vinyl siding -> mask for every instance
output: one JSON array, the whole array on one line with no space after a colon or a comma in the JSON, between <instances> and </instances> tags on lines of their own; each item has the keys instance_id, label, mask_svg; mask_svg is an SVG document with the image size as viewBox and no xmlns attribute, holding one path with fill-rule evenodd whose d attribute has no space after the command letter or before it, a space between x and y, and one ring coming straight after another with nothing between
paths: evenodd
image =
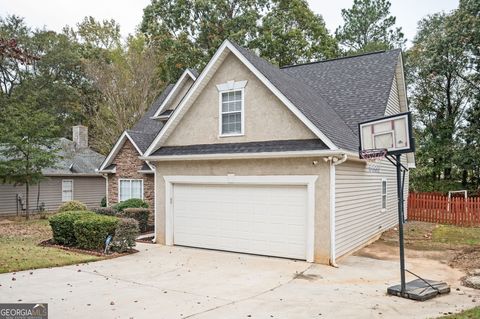
<instances>
[{"instance_id":1,"label":"vinyl siding","mask_svg":"<svg viewBox=\"0 0 480 319\"><path fill-rule=\"evenodd\" d=\"M106 187L104 178L100 176L98 177L50 177L42 181L39 185L30 186L30 208L34 210L37 206L38 187L40 186L40 194L39 203L45 202L46 211L55 211L62 203L62 179L68 179L73 180L73 189L74 191L73 198L84 203L90 208L99 207L101 200L105 195ZM7 215L16 214L16 195L20 194L25 201L25 186L16 186L9 184L0 184L0 215Z\"/></svg>"},{"instance_id":2,"label":"vinyl siding","mask_svg":"<svg viewBox=\"0 0 480 319\"><path fill-rule=\"evenodd\" d=\"M335 207L336 211L335 224L335 251L337 258L361 247L380 233L398 224L396 176L396 168L387 160L383 160L380 164L380 170L377 174L369 172L365 163L349 161L336 166L335 187ZM385 115L392 115L400 112L397 78L393 78L390 96L386 108ZM387 206L386 211L382 212L381 205L381 194L382 178L387 178ZM409 176L407 171L405 178L404 200L405 212L407 211ZM402 154L402 164L407 166L406 156Z\"/></svg>"}]
</instances>

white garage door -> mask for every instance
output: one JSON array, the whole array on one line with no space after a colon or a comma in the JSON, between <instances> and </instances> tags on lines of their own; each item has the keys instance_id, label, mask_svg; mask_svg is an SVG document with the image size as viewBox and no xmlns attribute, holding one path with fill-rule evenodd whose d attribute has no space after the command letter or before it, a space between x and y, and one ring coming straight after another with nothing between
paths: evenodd
<instances>
[{"instance_id":1,"label":"white garage door","mask_svg":"<svg viewBox=\"0 0 480 319\"><path fill-rule=\"evenodd\" d=\"M306 259L307 225L307 186L241 185L208 185L174 184L173 195L173 244L256 254L302 259Z\"/></svg>"}]
</instances>

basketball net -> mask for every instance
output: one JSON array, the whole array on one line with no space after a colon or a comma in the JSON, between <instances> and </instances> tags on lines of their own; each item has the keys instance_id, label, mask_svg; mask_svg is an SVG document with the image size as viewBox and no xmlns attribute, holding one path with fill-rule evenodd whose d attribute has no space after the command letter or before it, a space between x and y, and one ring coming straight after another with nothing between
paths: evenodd
<instances>
[{"instance_id":1,"label":"basketball net","mask_svg":"<svg viewBox=\"0 0 480 319\"><path fill-rule=\"evenodd\" d=\"M367 150L361 150L360 153L360 158L361 158L367 161L367 167L369 171L370 172L374 173L378 173L380 170L380 164L381 160L385 158L387 154L387 149L369 149Z\"/></svg>"}]
</instances>

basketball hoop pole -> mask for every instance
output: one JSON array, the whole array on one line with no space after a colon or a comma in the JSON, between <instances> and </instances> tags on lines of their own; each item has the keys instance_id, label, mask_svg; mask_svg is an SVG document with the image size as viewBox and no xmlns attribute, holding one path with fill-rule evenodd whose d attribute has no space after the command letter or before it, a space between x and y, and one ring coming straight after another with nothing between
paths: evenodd
<instances>
[{"instance_id":1,"label":"basketball hoop pole","mask_svg":"<svg viewBox=\"0 0 480 319\"><path fill-rule=\"evenodd\" d=\"M405 272L405 266L404 243L404 229L403 231L404 214L403 210L404 204L403 199L404 195L402 189L403 189L402 184L402 174L401 170L402 166L401 161L401 154L396 154L396 161L395 166L396 164L397 184L398 210L399 232L399 239L400 261L401 288L402 297L406 293Z\"/></svg>"}]
</instances>

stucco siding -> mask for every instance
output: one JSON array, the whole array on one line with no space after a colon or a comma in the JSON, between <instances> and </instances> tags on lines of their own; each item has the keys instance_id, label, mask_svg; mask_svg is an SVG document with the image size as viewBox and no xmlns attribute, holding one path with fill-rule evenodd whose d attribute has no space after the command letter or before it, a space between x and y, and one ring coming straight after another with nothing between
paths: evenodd
<instances>
[{"instance_id":1,"label":"stucco siding","mask_svg":"<svg viewBox=\"0 0 480 319\"><path fill-rule=\"evenodd\" d=\"M37 205L38 187L40 187L40 195L38 203L45 203L45 209L48 211L55 211L62 203L62 179L73 180L73 199L78 200L84 203L90 208L99 207L101 200L105 195L106 191L105 179L101 176L95 177L68 177L48 177L38 185L34 185L30 187L30 209L35 209ZM20 195L25 202L25 185L17 186L9 184L0 184L0 215L9 215L16 214L16 194Z\"/></svg>"},{"instance_id":2,"label":"stucco siding","mask_svg":"<svg viewBox=\"0 0 480 319\"><path fill-rule=\"evenodd\" d=\"M189 76L181 85L174 97L168 103L168 104L165 109L168 110L172 110L176 108L185 95L192 85L193 81Z\"/></svg>"},{"instance_id":3,"label":"stucco siding","mask_svg":"<svg viewBox=\"0 0 480 319\"><path fill-rule=\"evenodd\" d=\"M259 79L232 54L229 54L198 96L166 141L164 145L184 145L245 142L277 140L304 139L312 139L316 137ZM233 81L248 81L244 90L244 107L245 127L244 136L226 137L219 137L219 94L216 85Z\"/></svg>"},{"instance_id":4,"label":"stucco siding","mask_svg":"<svg viewBox=\"0 0 480 319\"><path fill-rule=\"evenodd\" d=\"M165 198L165 183L164 176L224 176L231 174L238 176L279 175L313 175L318 176L315 186L315 211L314 258L316 262L323 263L328 263L330 256L330 198L329 175L330 169L329 164L318 158L291 158L287 159L261 159L257 160L249 159L241 160L189 161L187 166L184 162L156 162L156 238L158 243L165 244L165 204L167 201ZM313 165L313 161L317 161L317 165Z\"/></svg>"}]
</instances>

